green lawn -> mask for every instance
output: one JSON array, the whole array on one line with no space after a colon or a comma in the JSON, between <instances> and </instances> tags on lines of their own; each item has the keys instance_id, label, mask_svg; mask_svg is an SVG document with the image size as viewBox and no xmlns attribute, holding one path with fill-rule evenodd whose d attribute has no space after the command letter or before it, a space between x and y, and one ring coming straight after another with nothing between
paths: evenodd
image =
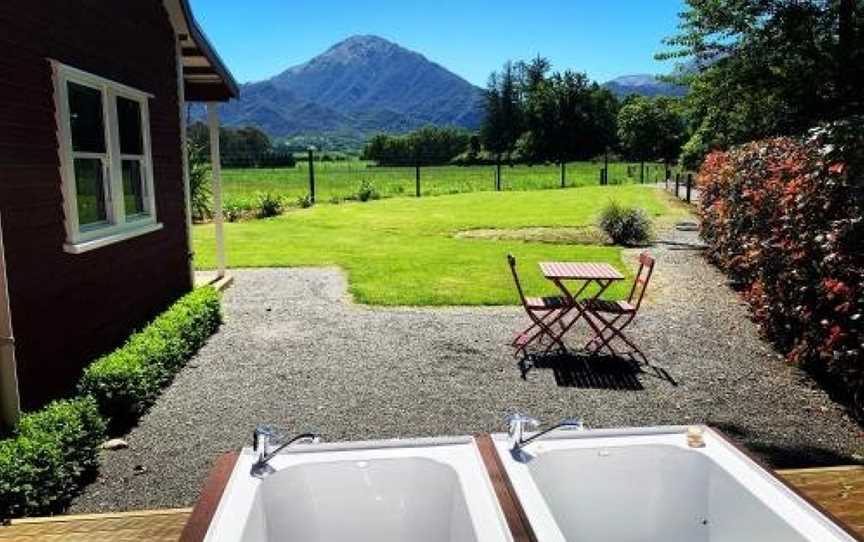
<instances>
[{"instance_id":1,"label":"green lawn","mask_svg":"<svg viewBox=\"0 0 864 542\"><path fill-rule=\"evenodd\" d=\"M356 193L362 180L369 180L382 196L413 196L415 192L415 169L410 167L374 167L364 162L355 160L340 162L315 162L316 182L316 197L319 202L326 202L333 198L344 199ZM309 193L309 178L307 162L300 161L295 168L255 169L251 168L223 170L223 184L226 202L240 204L253 198L258 193L268 192L281 195L291 202ZM421 168L421 193L425 196L494 190L494 166L437 166ZM560 188L560 168L554 165L516 166L502 166L502 189L507 191ZM602 163L574 162L566 166L566 182L568 186L585 186L599 184L599 173ZM627 177L627 163L610 163L610 178L613 182L630 183L639 181L638 165L631 165L632 177ZM646 182L661 181L664 173L661 165L652 164L646 168Z\"/></svg>"},{"instance_id":2,"label":"green lawn","mask_svg":"<svg viewBox=\"0 0 864 542\"><path fill-rule=\"evenodd\" d=\"M495 228L586 226L594 224L600 208L611 199L646 209L653 216L667 220L684 214L662 191L647 187L629 185L526 192L483 192L431 198L397 198L370 202L319 206L309 209L292 211L272 219L225 224L228 261L231 267L296 266L339 266L348 272L351 293L358 302L385 305L488 305L516 303L515 293L504 257L509 251L517 255L529 294L554 293L554 288L540 276L536 263L543 260L607 261L624 271L619 247L553 244L454 238L453 234L466 229ZM206 268L214 266L214 229L212 225L195 226L194 237L197 267ZM626 286L622 285L613 294L622 295Z\"/></svg>"}]
</instances>

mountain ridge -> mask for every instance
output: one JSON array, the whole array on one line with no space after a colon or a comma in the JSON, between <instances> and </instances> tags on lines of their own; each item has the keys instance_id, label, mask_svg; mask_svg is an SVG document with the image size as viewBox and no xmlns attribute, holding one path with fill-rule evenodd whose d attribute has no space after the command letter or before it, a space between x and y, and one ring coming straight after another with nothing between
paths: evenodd
<instances>
[{"instance_id":1,"label":"mountain ridge","mask_svg":"<svg viewBox=\"0 0 864 542\"><path fill-rule=\"evenodd\" d=\"M478 128L482 116L481 103L482 90L421 54L377 36L362 35L346 38L307 62L293 66L268 79L242 85L240 99L223 105L220 110L225 125L255 125L275 137L334 133L361 138L375 132L404 132L427 124L450 125L472 129Z\"/></svg>"}]
</instances>

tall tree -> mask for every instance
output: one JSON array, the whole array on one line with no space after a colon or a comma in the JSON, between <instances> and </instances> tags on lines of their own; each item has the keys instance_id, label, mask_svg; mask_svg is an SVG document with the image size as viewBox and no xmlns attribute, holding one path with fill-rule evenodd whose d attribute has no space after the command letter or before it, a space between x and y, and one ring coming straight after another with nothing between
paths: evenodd
<instances>
[{"instance_id":1,"label":"tall tree","mask_svg":"<svg viewBox=\"0 0 864 542\"><path fill-rule=\"evenodd\" d=\"M491 75L485 95L486 114L481 129L481 134L485 147L498 157L505 155L510 156L523 130L523 120L520 88L515 68L512 62L506 62L500 74L495 73Z\"/></svg>"}]
</instances>

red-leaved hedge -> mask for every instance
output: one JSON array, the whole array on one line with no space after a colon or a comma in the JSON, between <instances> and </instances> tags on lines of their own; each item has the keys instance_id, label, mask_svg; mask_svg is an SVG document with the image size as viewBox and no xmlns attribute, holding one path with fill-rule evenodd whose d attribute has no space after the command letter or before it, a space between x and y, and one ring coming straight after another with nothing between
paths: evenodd
<instances>
[{"instance_id":1,"label":"red-leaved hedge","mask_svg":"<svg viewBox=\"0 0 864 542\"><path fill-rule=\"evenodd\" d=\"M707 256L738 284L764 334L794 363L807 368L826 378L845 394L860 416L864 411L864 331L861 326L864 312L864 194L861 163L864 147L859 124L852 123L815 130L804 139L776 138L746 144L723 152L714 152L707 157L698 175L701 198L702 235L708 246Z\"/></svg>"}]
</instances>

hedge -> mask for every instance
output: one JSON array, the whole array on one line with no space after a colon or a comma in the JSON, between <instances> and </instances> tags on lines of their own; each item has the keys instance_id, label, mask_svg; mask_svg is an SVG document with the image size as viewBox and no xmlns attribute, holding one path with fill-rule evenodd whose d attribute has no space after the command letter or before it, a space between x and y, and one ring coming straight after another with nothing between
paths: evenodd
<instances>
[{"instance_id":1,"label":"hedge","mask_svg":"<svg viewBox=\"0 0 864 542\"><path fill-rule=\"evenodd\" d=\"M98 359L86 368L79 385L80 393L94 397L102 413L110 419L113 428L121 427L135 420L154 403L160 391L184 365L221 323L219 294L212 287L198 288L179 300L144 329L130 337L124 346Z\"/></svg>"},{"instance_id":2,"label":"hedge","mask_svg":"<svg viewBox=\"0 0 864 542\"><path fill-rule=\"evenodd\" d=\"M864 333L861 328L864 311L864 163L864 131L860 119L816 130L804 138L771 138L708 155L697 177L701 193L702 235L708 245L707 255L739 285L762 331L791 361L812 371L850 403L857 415L864 413Z\"/></svg>"},{"instance_id":3,"label":"hedge","mask_svg":"<svg viewBox=\"0 0 864 542\"><path fill-rule=\"evenodd\" d=\"M22 416L12 437L0 441L0 521L16 516L49 514L63 508L77 492L83 482L98 466L98 447L103 438L105 425L92 398L87 397L66 401L56 401L38 412Z\"/></svg>"}]
</instances>

